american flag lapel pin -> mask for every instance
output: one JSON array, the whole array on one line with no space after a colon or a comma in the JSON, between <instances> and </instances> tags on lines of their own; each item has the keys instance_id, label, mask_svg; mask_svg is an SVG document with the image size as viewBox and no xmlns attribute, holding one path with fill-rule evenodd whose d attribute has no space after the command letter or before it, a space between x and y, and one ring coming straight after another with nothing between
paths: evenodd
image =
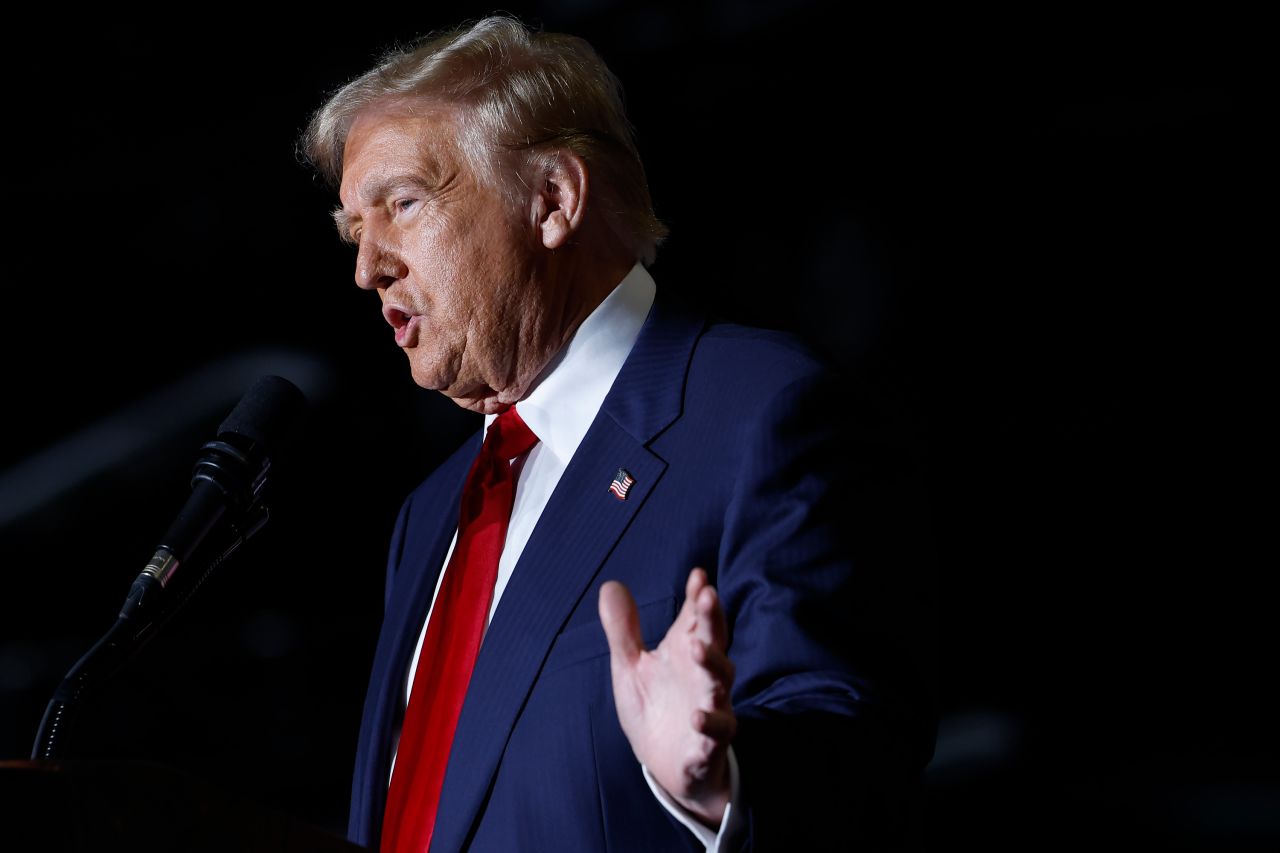
<instances>
[{"instance_id":1,"label":"american flag lapel pin","mask_svg":"<svg viewBox=\"0 0 1280 853\"><path fill-rule=\"evenodd\" d=\"M629 490L635 482L634 478L624 469L620 468L615 475L611 484L608 490L619 500L626 500Z\"/></svg>"}]
</instances>

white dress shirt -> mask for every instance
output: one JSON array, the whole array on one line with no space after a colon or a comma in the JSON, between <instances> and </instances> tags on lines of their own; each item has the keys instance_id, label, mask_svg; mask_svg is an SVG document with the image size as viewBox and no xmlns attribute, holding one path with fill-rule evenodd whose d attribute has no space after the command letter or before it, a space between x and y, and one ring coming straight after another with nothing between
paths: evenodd
<instances>
[{"instance_id":1,"label":"white dress shirt","mask_svg":"<svg viewBox=\"0 0 1280 853\"><path fill-rule=\"evenodd\" d=\"M516 405L521 417L540 440L526 455L513 461L516 484L513 508L499 565L486 628L531 534L550 497L589 428L631 350L654 301L656 286L650 274L637 263L601 304L585 319L573 336L535 382L527 396ZM730 748L731 799L718 833L702 825L661 789L644 766L643 775L659 802L703 843L709 853L714 853L738 821L732 821L738 797L738 767ZM405 682L405 700L407 704L426 631L425 621ZM456 531L443 564L447 569L456 541ZM445 572L441 571L432 600L432 608ZM485 420L486 431L497 415L488 415Z\"/></svg>"}]
</instances>

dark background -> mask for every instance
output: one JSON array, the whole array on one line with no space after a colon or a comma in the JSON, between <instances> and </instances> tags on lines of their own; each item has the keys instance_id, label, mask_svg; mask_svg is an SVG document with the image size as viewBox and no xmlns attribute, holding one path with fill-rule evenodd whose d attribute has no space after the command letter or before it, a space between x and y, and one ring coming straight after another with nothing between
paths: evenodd
<instances>
[{"instance_id":1,"label":"dark background","mask_svg":"<svg viewBox=\"0 0 1280 853\"><path fill-rule=\"evenodd\" d=\"M921 533L941 572L941 731L912 834L921 848L973 840L997 848L1145 839L1173 848L1255 849L1279 838L1273 611L1264 541L1264 408L1276 384L1265 364L1263 221L1274 221L1262 155L1261 38L1256 21L1061 14L892 16L828 3L561 2L515 7L525 21L586 36L623 81L658 212L672 229L653 276L731 318L799 331L847 372L849 396L871 394L917 465ZM371 295L352 285L353 251L337 242L327 213L336 199L295 159L294 139L325 93L366 68L384 46L492 10L450 2L399 18L358 8L336 18L265 23L242 10L185 10L183 18L49 16L5 35L7 288L1 301L6 427L0 453L0 554L5 604L0 636L0 758L25 758L46 700L69 666L105 628L183 497L194 455L254 376L275 371L302 383L315 403L306 427L280 462L272 526L209 583L178 623L86 711L80 756L157 760L334 832L345 825L348 780L381 602L385 545L401 498L479 422L413 382Z\"/></svg>"}]
</instances>

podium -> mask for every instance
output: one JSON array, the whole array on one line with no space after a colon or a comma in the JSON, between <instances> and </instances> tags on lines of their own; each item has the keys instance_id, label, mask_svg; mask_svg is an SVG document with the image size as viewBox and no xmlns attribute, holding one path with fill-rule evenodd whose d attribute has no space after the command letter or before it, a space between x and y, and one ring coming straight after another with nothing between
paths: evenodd
<instances>
[{"instance_id":1,"label":"podium","mask_svg":"<svg viewBox=\"0 0 1280 853\"><path fill-rule=\"evenodd\" d=\"M243 851L247 853L347 853L366 849L282 815L241 800L177 770L143 762L73 761L0 761L0 848L17 853L28 851L136 851L140 853L212 853L216 851Z\"/></svg>"}]
</instances>

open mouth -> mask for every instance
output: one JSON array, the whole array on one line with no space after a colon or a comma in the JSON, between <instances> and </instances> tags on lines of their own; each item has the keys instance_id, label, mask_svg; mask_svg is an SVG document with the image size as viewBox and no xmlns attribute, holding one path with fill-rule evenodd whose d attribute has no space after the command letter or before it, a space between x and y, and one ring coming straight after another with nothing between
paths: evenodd
<instances>
[{"instance_id":1,"label":"open mouth","mask_svg":"<svg viewBox=\"0 0 1280 853\"><path fill-rule=\"evenodd\" d=\"M398 330L408 324L412 316L396 307L390 307L384 311L384 315L390 325L394 328Z\"/></svg>"},{"instance_id":2,"label":"open mouth","mask_svg":"<svg viewBox=\"0 0 1280 853\"><path fill-rule=\"evenodd\" d=\"M419 315L411 314L400 307L395 305L383 305L383 316L395 331L395 339L398 345L402 347L415 345Z\"/></svg>"}]
</instances>

